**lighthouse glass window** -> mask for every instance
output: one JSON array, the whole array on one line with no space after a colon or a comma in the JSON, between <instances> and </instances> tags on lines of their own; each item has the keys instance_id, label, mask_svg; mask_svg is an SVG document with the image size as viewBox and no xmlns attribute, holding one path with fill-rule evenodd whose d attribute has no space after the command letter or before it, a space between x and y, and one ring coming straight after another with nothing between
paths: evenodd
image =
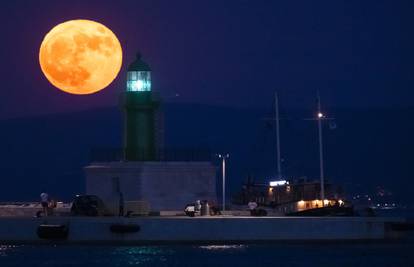
<instances>
[{"instance_id":1,"label":"lighthouse glass window","mask_svg":"<svg viewBox=\"0 0 414 267\"><path fill-rule=\"evenodd\" d=\"M129 71L127 74L127 91L151 91L151 76L149 71Z\"/></svg>"}]
</instances>

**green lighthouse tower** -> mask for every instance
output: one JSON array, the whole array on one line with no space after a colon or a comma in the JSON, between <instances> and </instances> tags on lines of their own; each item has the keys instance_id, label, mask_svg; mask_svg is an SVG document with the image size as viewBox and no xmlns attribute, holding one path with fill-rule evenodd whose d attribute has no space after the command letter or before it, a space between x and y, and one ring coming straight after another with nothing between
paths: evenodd
<instances>
[{"instance_id":1,"label":"green lighthouse tower","mask_svg":"<svg viewBox=\"0 0 414 267\"><path fill-rule=\"evenodd\" d=\"M151 70L148 64L141 59L141 54L137 53L135 61L130 64L127 70L127 74L126 91L121 94L120 104L124 114L124 159L127 161L150 161L155 160L157 154L156 135L156 116L160 103L159 98L151 91Z\"/></svg>"},{"instance_id":2,"label":"green lighthouse tower","mask_svg":"<svg viewBox=\"0 0 414 267\"><path fill-rule=\"evenodd\" d=\"M198 153L166 150L164 144L164 110L159 94L152 86L150 66L143 61L141 56L138 52L136 59L128 66L126 87L120 95L119 106L123 113L124 124L123 141L123 157L121 161L116 153L117 159L94 161L84 168L86 179L86 194L100 197L110 212L115 215L124 214L148 215L150 211L177 211L195 199L206 199L216 202L216 168L208 156L197 158Z\"/></svg>"}]
</instances>

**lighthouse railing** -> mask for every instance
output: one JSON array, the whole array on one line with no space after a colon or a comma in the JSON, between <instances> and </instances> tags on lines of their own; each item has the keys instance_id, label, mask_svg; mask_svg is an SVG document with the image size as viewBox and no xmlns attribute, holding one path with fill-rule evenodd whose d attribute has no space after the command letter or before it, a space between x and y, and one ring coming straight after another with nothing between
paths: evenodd
<instances>
[{"instance_id":1,"label":"lighthouse railing","mask_svg":"<svg viewBox=\"0 0 414 267\"><path fill-rule=\"evenodd\" d=\"M150 160L148 160L148 157L146 153L137 153L136 159L135 161L212 161L214 155L211 153L210 149L202 148L168 148L166 149L159 149L154 151L156 152L152 155ZM89 162L103 162L124 161L125 150L122 148L91 148L89 155Z\"/></svg>"}]
</instances>

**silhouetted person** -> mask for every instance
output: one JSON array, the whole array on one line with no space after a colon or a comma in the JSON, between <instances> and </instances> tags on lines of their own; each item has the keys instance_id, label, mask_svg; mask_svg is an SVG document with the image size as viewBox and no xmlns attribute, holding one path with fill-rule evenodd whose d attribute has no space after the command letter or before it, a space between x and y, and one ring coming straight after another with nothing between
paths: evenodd
<instances>
[{"instance_id":1,"label":"silhouetted person","mask_svg":"<svg viewBox=\"0 0 414 267\"><path fill-rule=\"evenodd\" d=\"M56 200L52 199L50 199L50 202L49 200L47 211L48 209L48 215L54 215L54 210L57 206L57 204Z\"/></svg>"},{"instance_id":2,"label":"silhouetted person","mask_svg":"<svg viewBox=\"0 0 414 267\"><path fill-rule=\"evenodd\" d=\"M251 201L248 203L248 207L250 211L251 216L255 216L256 214L256 209L258 205L255 201Z\"/></svg>"},{"instance_id":3,"label":"silhouetted person","mask_svg":"<svg viewBox=\"0 0 414 267\"><path fill-rule=\"evenodd\" d=\"M212 202L210 206L210 214L213 215L222 215L219 207L213 202Z\"/></svg>"},{"instance_id":4,"label":"silhouetted person","mask_svg":"<svg viewBox=\"0 0 414 267\"><path fill-rule=\"evenodd\" d=\"M124 200L123 195L120 191L119 196L119 215L120 217L124 216Z\"/></svg>"},{"instance_id":5,"label":"silhouetted person","mask_svg":"<svg viewBox=\"0 0 414 267\"><path fill-rule=\"evenodd\" d=\"M41 205L43 209L44 216L48 216L49 197L47 193L41 193L40 197L41 199Z\"/></svg>"}]
</instances>

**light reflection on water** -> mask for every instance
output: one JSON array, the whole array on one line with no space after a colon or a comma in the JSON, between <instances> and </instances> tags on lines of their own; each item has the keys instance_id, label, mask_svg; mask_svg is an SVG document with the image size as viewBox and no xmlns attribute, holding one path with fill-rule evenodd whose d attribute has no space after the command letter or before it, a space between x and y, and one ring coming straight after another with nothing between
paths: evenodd
<instances>
[{"instance_id":1,"label":"light reflection on water","mask_svg":"<svg viewBox=\"0 0 414 267\"><path fill-rule=\"evenodd\" d=\"M71 266L82 267L100 267L155 266L160 267L207 266L235 266L239 267L264 266L272 266L279 265L292 267L297 266L305 266L309 267L318 266L371 266L386 267L391 266L414 267L414 242L399 242L397 243L373 243L337 244L333 243L325 244L258 244L209 245L137 246L122 247L116 246L67 246L61 244L53 246L16 246L0 245L0 267L67 267Z\"/></svg>"},{"instance_id":2,"label":"light reflection on water","mask_svg":"<svg viewBox=\"0 0 414 267\"><path fill-rule=\"evenodd\" d=\"M128 265L140 265L150 263L156 261L166 262L166 255L172 255L174 252L166 247L153 247L149 246L147 247L119 247L115 248L111 254L115 257L120 259L124 263Z\"/></svg>"},{"instance_id":3,"label":"light reflection on water","mask_svg":"<svg viewBox=\"0 0 414 267\"><path fill-rule=\"evenodd\" d=\"M0 245L0 257L4 257L9 255L8 254L14 249L18 247L17 246L11 245Z\"/></svg>"},{"instance_id":4,"label":"light reflection on water","mask_svg":"<svg viewBox=\"0 0 414 267\"><path fill-rule=\"evenodd\" d=\"M217 251L226 250L242 250L247 248L247 246L245 245L209 245L205 246L199 246L199 248L207 250Z\"/></svg>"}]
</instances>

